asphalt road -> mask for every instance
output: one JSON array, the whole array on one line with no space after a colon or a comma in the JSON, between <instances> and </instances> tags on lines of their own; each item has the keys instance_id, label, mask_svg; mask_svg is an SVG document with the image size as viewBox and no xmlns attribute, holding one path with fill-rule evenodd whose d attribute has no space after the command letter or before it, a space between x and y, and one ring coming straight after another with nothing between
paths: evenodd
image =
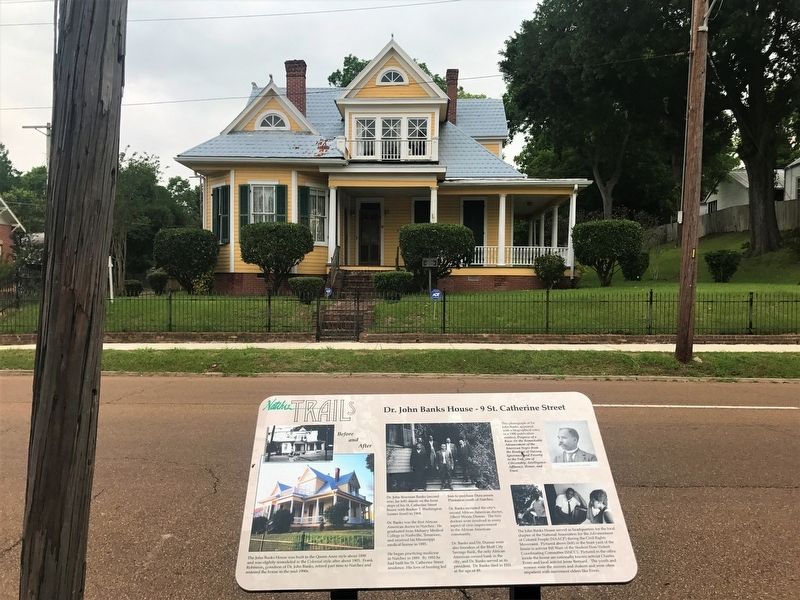
<instances>
[{"instance_id":1,"label":"asphalt road","mask_svg":"<svg viewBox=\"0 0 800 600\"><path fill-rule=\"evenodd\" d=\"M800 405L800 383L723 383L671 381L550 381L519 377L344 377L300 375L252 378L190 377L107 377L103 379L88 558L87 599L227 599L231 598L322 599L328 594L248 594L237 587L234 570L257 406L264 397L279 393L396 393L538 391L582 391L598 404L627 405L595 408L639 563L639 576L629 586L545 587L543 599L797 598L800 568L800 440L800 411L751 408ZM29 426L31 377L3 376L0 385L0 600L16 598ZM507 599L507 588L364 592L362 598ZM680 408L675 405L723 405L737 408ZM663 408L641 408L632 404L671 405Z\"/></svg>"}]
</instances>

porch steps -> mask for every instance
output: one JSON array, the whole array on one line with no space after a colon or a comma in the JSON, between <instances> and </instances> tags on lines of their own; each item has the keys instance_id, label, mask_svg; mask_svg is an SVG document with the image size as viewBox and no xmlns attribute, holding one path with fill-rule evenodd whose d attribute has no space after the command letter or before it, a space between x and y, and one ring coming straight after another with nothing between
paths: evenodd
<instances>
[{"instance_id":1,"label":"porch steps","mask_svg":"<svg viewBox=\"0 0 800 600\"><path fill-rule=\"evenodd\" d=\"M371 324L374 301L368 300L361 300L357 303L355 298L340 298L335 300L323 301L320 305L320 340L353 340L357 339L358 334Z\"/></svg>"},{"instance_id":2,"label":"porch steps","mask_svg":"<svg viewBox=\"0 0 800 600\"><path fill-rule=\"evenodd\" d=\"M452 487L454 491L463 490L476 490L478 489L471 480L467 479L466 475L461 468L457 467L452 474ZM441 491L442 487L441 483L441 478L434 472L428 476L426 483L426 491Z\"/></svg>"},{"instance_id":3,"label":"porch steps","mask_svg":"<svg viewBox=\"0 0 800 600\"><path fill-rule=\"evenodd\" d=\"M396 473L407 473L411 471L411 458L412 448L396 447L391 447L387 453L387 466L386 464L387 473L391 474Z\"/></svg>"},{"instance_id":4,"label":"porch steps","mask_svg":"<svg viewBox=\"0 0 800 600\"><path fill-rule=\"evenodd\" d=\"M357 293L359 298L368 298L374 296L375 292L372 278L375 272L371 271L363 271L341 270L342 280L341 289L338 295L342 298L355 298Z\"/></svg>"}]
</instances>

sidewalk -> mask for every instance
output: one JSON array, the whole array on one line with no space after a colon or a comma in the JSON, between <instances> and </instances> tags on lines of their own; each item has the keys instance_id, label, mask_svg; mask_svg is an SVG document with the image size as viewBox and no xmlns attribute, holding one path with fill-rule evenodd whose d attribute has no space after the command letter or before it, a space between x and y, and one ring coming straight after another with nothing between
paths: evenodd
<instances>
[{"instance_id":1,"label":"sidewalk","mask_svg":"<svg viewBox=\"0 0 800 600\"><path fill-rule=\"evenodd\" d=\"M536 344L464 343L407 343L329 342L272 342L268 343L248 342L198 342L128 343L105 343L102 347L106 350L141 350L145 349L160 350L182 349L187 350L236 350L250 348L276 350L320 350L329 349L352 350L507 350L516 351L592 351L615 352L654 352L673 353L676 345L668 343L588 344ZM775 353L800 353L800 344L694 344L694 353L713 352L752 352ZM0 345L0 350L34 350L35 344L23 345Z\"/></svg>"}]
</instances>

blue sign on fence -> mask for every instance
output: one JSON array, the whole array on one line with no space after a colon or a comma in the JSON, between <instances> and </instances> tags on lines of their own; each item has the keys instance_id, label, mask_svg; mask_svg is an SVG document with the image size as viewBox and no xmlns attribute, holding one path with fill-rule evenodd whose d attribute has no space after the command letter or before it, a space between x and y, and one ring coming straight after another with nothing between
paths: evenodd
<instances>
[{"instance_id":1,"label":"blue sign on fence","mask_svg":"<svg viewBox=\"0 0 800 600\"><path fill-rule=\"evenodd\" d=\"M333 290L329 287L326 287L324 291L325 295L326 298L330 298L332 295Z\"/></svg>"},{"instance_id":2,"label":"blue sign on fence","mask_svg":"<svg viewBox=\"0 0 800 600\"><path fill-rule=\"evenodd\" d=\"M442 297L442 292L438 289L432 289L430 293L430 296L431 300L436 301L441 301Z\"/></svg>"}]
</instances>

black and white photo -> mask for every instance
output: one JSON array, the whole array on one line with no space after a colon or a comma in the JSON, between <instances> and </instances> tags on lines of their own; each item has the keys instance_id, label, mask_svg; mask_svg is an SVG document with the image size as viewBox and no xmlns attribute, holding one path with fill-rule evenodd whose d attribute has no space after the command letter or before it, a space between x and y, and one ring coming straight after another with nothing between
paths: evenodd
<instances>
[{"instance_id":1,"label":"black and white photo","mask_svg":"<svg viewBox=\"0 0 800 600\"><path fill-rule=\"evenodd\" d=\"M334 425L303 425L299 426L283 425L276 425L271 427L268 433L266 446L263 457L263 462L319 462L331 461L333 457L334 441Z\"/></svg>"},{"instance_id":2,"label":"black and white photo","mask_svg":"<svg viewBox=\"0 0 800 600\"><path fill-rule=\"evenodd\" d=\"M540 526L549 524L546 509L546 503L542 486L534 484L528 485L511 485L510 487L516 522L518 526Z\"/></svg>"},{"instance_id":3,"label":"black and white photo","mask_svg":"<svg viewBox=\"0 0 800 600\"><path fill-rule=\"evenodd\" d=\"M587 423L586 421L570 421L568 422L549 422L545 424L545 433L552 463L559 466L563 465L597 463L597 458Z\"/></svg>"},{"instance_id":4,"label":"black and white photo","mask_svg":"<svg viewBox=\"0 0 800 600\"><path fill-rule=\"evenodd\" d=\"M609 496L604 486L583 483L579 484L545 484L545 491L547 502L553 525L608 524L614 524L613 506L610 506Z\"/></svg>"}]
</instances>

